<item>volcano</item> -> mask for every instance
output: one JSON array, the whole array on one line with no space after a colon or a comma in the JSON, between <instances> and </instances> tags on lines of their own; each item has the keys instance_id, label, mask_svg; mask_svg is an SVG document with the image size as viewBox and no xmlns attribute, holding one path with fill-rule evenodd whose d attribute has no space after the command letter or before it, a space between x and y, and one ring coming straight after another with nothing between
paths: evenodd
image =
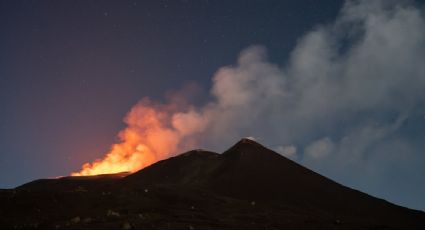
<instances>
[{"instance_id":1,"label":"volcano","mask_svg":"<svg viewBox=\"0 0 425 230\"><path fill-rule=\"evenodd\" d=\"M160 161L133 174L125 173L118 174L37 180L9 190L0 190L0 223L1 229L135 229L425 229L425 213L398 206L337 183L308 169L249 139L243 139L222 154L201 150L193 150L165 160Z\"/></svg>"}]
</instances>

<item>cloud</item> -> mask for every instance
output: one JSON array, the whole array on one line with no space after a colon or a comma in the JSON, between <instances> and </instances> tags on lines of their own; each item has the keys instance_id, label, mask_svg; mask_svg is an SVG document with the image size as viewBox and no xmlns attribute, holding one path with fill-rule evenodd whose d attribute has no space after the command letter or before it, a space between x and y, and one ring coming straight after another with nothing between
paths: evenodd
<instances>
[{"instance_id":1,"label":"cloud","mask_svg":"<svg viewBox=\"0 0 425 230\"><path fill-rule=\"evenodd\" d=\"M203 119L202 126L212 146L223 145L223 141L233 142L237 138L251 134L273 143L282 142L312 142L310 135L314 132L316 140L325 137L341 126L340 135L348 135L349 129L354 125L362 126L366 119L388 120L387 114L392 114L395 118L416 109L423 103L425 96L423 89L425 85L424 48L425 34L423 29L425 25L421 10L411 5L390 3L382 1L347 1L335 22L331 24L318 26L298 41L285 68L268 61L265 47L253 46L242 51L236 64L220 68L213 77L213 85L211 91L212 101L187 113L183 112L178 116L193 116L195 112ZM372 113L375 117L365 116Z\"/></svg>"},{"instance_id":2,"label":"cloud","mask_svg":"<svg viewBox=\"0 0 425 230\"><path fill-rule=\"evenodd\" d=\"M317 140L312 143L306 147L304 151L306 155L315 159L318 159L323 158L330 154L331 154L334 149L334 145L331 140L327 137L326 137L319 140Z\"/></svg>"},{"instance_id":3,"label":"cloud","mask_svg":"<svg viewBox=\"0 0 425 230\"><path fill-rule=\"evenodd\" d=\"M317 27L300 39L293 51L287 65L282 67L268 61L265 48L260 46L249 47L241 53L235 65L220 68L214 76L211 94L214 99L208 105L195 109L201 117L205 117L209 126L207 135L210 140L236 138L248 133L252 133L259 137L272 143L283 142L306 143L332 135L337 135L335 141L340 142L355 129L376 122L390 124L401 117L406 116L424 105L425 91L421 90L425 87L425 42L424 19L420 9L408 4L392 4L382 1L347 1L334 23Z\"/></svg>"}]
</instances>

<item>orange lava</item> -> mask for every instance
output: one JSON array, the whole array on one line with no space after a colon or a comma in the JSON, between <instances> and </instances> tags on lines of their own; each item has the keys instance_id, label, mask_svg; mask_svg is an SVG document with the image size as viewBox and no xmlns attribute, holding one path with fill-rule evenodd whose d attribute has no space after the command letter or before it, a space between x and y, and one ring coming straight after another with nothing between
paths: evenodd
<instances>
[{"instance_id":1,"label":"orange lava","mask_svg":"<svg viewBox=\"0 0 425 230\"><path fill-rule=\"evenodd\" d=\"M181 131L173 127L173 115L176 115L172 106L154 106L147 100L143 100L131 109L124 121L128 126L118 134L120 142L111 146L111 150L102 158L98 159L91 163L85 163L82 167L81 171L72 173L71 176L83 176L124 172L135 172L158 161L168 157L172 154L176 152L182 135Z\"/></svg>"}]
</instances>

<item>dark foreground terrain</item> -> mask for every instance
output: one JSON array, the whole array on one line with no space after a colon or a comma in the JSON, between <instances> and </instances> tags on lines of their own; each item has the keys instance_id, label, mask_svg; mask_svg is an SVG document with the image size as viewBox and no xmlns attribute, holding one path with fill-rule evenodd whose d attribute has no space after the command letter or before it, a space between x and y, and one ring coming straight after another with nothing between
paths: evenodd
<instances>
[{"instance_id":1,"label":"dark foreground terrain","mask_svg":"<svg viewBox=\"0 0 425 230\"><path fill-rule=\"evenodd\" d=\"M407 209L343 186L328 179L289 160L253 141L244 139L222 154L200 150L196 150L162 161L133 174L120 174L89 177L66 177L58 179L37 180L10 190L0 190L0 229L183 229L425 229L425 216L424 212Z\"/></svg>"}]
</instances>

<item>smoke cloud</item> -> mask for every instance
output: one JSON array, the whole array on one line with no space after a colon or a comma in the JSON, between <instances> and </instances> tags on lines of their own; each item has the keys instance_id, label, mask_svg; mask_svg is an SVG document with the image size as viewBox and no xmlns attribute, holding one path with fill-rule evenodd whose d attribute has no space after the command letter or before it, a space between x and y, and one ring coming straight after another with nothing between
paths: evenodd
<instances>
[{"instance_id":1,"label":"smoke cloud","mask_svg":"<svg viewBox=\"0 0 425 230\"><path fill-rule=\"evenodd\" d=\"M242 51L234 65L222 67L213 75L210 101L201 107L173 102L162 104L150 102L146 98L132 109L125 120L129 127L120 133L122 143L114 145L106 157L86 166L89 171L96 164L114 164L122 159L115 156L122 155L126 160L144 162L119 168L123 171L134 171L159 160L193 147L204 147L219 151L245 136L252 136L284 155L309 166L337 180L397 202L405 202L417 207L425 207L425 203L412 203L425 192L423 163L425 158L421 150L424 146L425 133L410 131L411 122L425 123L425 22L423 9L407 1L346 1L337 18L333 23L318 26L300 38L284 67L268 61L265 46L252 46ZM406 191L385 192L380 186L386 183L387 187L403 186L409 183L417 184L417 194L410 194L409 198L401 196ZM390 180L391 172L398 172L399 179ZM144 157L148 161L139 161Z\"/></svg>"},{"instance_id":2,"label":"smoke cloud","mask_svg":"<svg viewBox=\"0 0 425 230\"><path fill-rule=\"evenodd\" d=\"M330 154L333 150L334 149L334 145L332 141L327 137L326 137L319 140L315 141L309 145L305 148L305 152L306 156L309 156L316 159L323 158Z\"/></svg>"}]
</instances>

